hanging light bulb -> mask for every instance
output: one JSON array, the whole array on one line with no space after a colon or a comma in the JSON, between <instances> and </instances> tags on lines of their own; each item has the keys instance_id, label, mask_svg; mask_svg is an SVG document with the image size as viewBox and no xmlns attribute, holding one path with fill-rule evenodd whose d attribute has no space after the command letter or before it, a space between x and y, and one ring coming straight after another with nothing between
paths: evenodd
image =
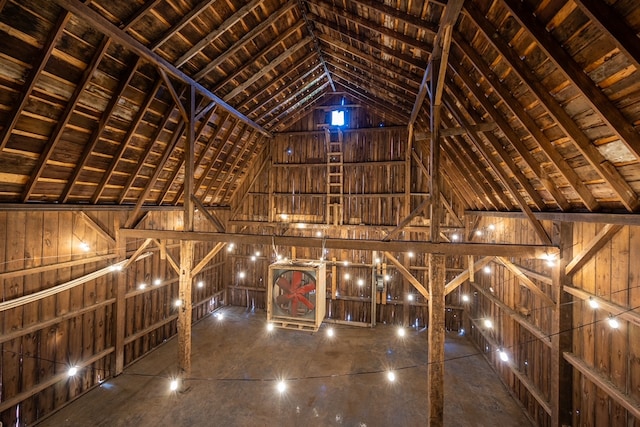
<instances>
[{"instance_id":1,"label":"hanging light bulb","mask_svg":"<svg viewBox=\"0 0 640 427\"><path fill-rule=\"evenodd\" d=\"M509 357L507 353L502 349L499 350L499 355L500 359L504 362L508 362L509 361Z\"/></svg>"},{"instance_id":2,"label":"hanging light bulb","mask_svg":"<svg viewBox=\"0 0 640 427\"><path fill-rule=\"evenodd\" d=\"M609 326L613 329L618 329L620 325L618 320L615 317L611 316L610 316L608 320Z\"/></svg>"},{"instance_id":3,"label":"hanging light bulb","mask_svg":"<svg viewBox=\"0 0 640 427\"><path fill-rule=\"evenodd\" d=\"M484 322L483 321L485 327L489 329L493 328L493 322L489 319L485 319Z\"/></svg>"},{"instance_id":4,"label":"hanging light bulb","mask_svg":"<svg viewBox=\"0 0 640 427\"><path fill-rule=\"evenodd\" d=\"M597 309L599 307L599 303L594 299L592 298L594 297L589 297L589 306L594 309Z\"/></svg>"}]
</instances>

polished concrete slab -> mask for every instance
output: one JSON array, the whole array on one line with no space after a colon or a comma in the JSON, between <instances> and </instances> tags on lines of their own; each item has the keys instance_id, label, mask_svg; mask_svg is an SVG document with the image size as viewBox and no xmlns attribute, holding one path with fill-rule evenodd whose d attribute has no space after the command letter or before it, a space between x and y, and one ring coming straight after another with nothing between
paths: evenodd
<instances>
[{"instance_id":1,"label":"polished concrete slab","mask_svg":"<svg viewBox=\"0 0 640 427\"><path fill-rule=\"evenodd\" d=\"M239 307L227 307L193 327L193 367L191 376L182 383L180 391L170 392L170 379L176 373L177 340L172 340L125 370L122 375L104 383L43 421L43 426L426 426L427 404L427 330L407 329L404 337L398 337L396 327L380 324L373 329L336 325L331 325L336 335L328 337L326 324L316 333L283 330L267 331L265 311L251 312ZM445 374L445 425L450 426L530 426L531 423L483 358L465 337L452 333L447 336ZM276 387L281 378L287 388L280 393ZM395 373L395 382L388 381L388 371Z\"/></svg>"}]
</instances>

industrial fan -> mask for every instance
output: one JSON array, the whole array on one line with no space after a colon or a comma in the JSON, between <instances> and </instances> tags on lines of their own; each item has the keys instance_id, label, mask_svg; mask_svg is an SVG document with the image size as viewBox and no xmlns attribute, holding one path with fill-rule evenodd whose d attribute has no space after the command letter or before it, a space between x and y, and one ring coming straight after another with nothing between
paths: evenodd
<instances>
[{"instance_id":1,"label":"industrial fan","mask_svg":"<svg viewBox=\"0 0 640 427\"><path fill-rule=\"evenodd\" d=\"M276 326L291 329L317 330L322 322L325 312L325 267L323 263L277 263L270 266L270 283L267 308L268 320Z\"/></svg>"},{"instance_id":2,"label":"industrial fan","mask_svg":"<svg viewBox=\"0 0 640 427\"><path fill-rule=\"evenodd\" d=\"M275 312L280 315L295 317L312 317L316 302L316 279L313 271L289 270L276 270L273 285L273 300Z\"/></svg>"}]
</instances>

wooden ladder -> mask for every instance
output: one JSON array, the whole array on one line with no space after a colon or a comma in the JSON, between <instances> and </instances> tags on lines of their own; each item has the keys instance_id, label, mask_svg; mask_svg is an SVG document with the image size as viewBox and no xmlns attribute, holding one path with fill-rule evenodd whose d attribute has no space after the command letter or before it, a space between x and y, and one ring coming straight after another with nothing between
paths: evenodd
<instances>
[{"instance_id":1,"label":"wooden ladder","mask_svg":"<svg viewBox=\"0 0 640 427\"><path fill-rule=\"evenodd\" d=\"M327 187L326 210L326 224L343 225L343 174L344 170L343 153L343 132L339 129L333 134L328 127L324 129L327 148Z\"/></svg>"}]
</instances>

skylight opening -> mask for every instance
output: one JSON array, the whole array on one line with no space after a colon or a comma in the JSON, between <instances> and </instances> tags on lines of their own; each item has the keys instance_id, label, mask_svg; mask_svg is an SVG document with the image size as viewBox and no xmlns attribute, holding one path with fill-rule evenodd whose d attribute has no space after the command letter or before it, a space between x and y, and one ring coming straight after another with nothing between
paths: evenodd
<instances>
[{"instance_id":1,"label":"skylight opening","mask_svg":"<svg viewBox=\"0 0 640 427\"><path fill-rule=\"evenodd\" d=\"M331 126L344 126L345 124L345 111L343 110L333 110L331 113Z\"/></svg>"}]
</instances>

